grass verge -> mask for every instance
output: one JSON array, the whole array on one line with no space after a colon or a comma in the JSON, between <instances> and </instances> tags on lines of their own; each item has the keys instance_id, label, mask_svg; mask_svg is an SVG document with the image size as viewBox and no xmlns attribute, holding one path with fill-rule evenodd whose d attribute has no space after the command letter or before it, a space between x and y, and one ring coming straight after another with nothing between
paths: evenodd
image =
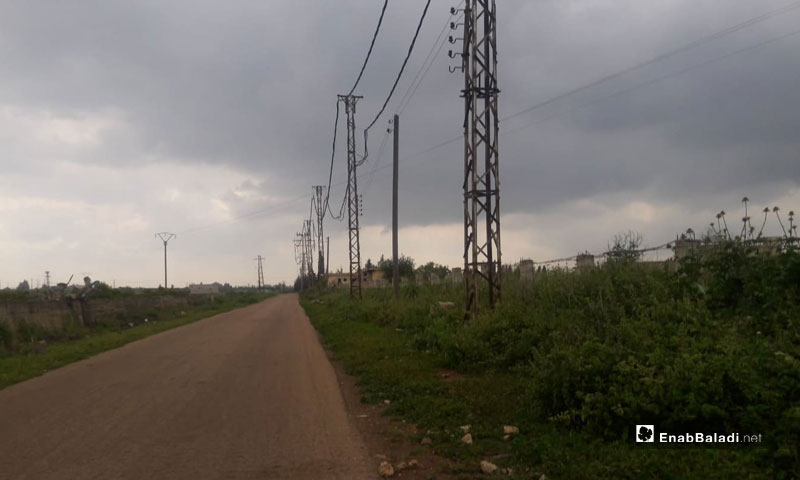
<instances>
[{"instance_id":1,"label":"grass verge","mask_svg":"<svg viewBox=\"0 0 800 480\"><path fill-rule=\"evenodd\" d=\"M234 309L243 307L269 298L272 294L233 293L216 296L213 301L196 306L187 306L158 312L158 319L129 328L86 330L81 331L81 337L70 341L42 344L37 344L21 353L5 353L0 355L0 389L40 375L70 363L84 359L105 351L117 348L134 341L174 328Z\"/></svg>"},{"instance_id":2,"label":"grass verge","mask_svg":"<svg viewBox=\"0 0 800 480\"><path fill-rule=\"evenodd\" d=\"M598 271L595 278L557 276L539 282L532 292L520 286L519 294L531 294L531 302L508 295L503 310L461 325L460 288L447 285L408 287L399 303L393 304L389 290L367 290L363 301L351 302L343 291L310 292L303 295L302 304L326 344L348 373L357 377L363 401L376 404L390 399L389 414L417 424L422 433L414 441L429 437L436 452L458 462L451 474L466 479L480 476L480 460L487 459L514 472L509 478L592 479L717 479L740 478L756 479L795 478L791 445L778 451L752 447L712 448L655 448L633 442L633 425L618 427L594 428L589 415L602 415L615 409L599 407L571 417L568 422L547 412L548 399L539 393L546 387L553 392L597 398L580 391L583 384L598 383L597 392L612 384L604 399L622 391L625 414L644 401L657 405L663 418L670 419L669 402L683 409L667 384L661 386L666 396L651 399L646 392L630 393L621 387L643 383L639 377L624 381L593 367L593 363L623 367L640 352L624 346L624 331L630 330L631 339L648 338L665 345L688 337L704 339L727 333L731 326L719 327L709 319L699 328L690 323L691 315L670 304L661 309L681 324L695 328L688 334L657 330L656 325L674 326L635 307L630 314L615 312L603 318L563 307L569 302L551 297L552 310L539 295L551 295L550 287L575 297L581 282L612 279L621 285L655 287L647 282L662 281L660 276L647 273ZM707 378L725 377L715 358L712 344L727 345L723 338L691 346L713 361L700 357L688 366L686 372L719 369ZM697 410L710 411L716 398L704 392L706 377L691 377L681 394L700 403ZM594 287L604 299L603 309L612 309L633 297L638 307L654 299L661 305L667 294L633 295L626 291L614 297ZM590 324L602 323L612 352L621 352L623 358L599 357L590 338ZM683 372L681 363L671 358L648 359L644 371ZM756 401L742 397L743 406L762 419L771 419ZM473 444L462 444L462 425L470 425ZM773 355L747 351L748 358L772 362ZM519 426L519 433L504 440L503 425ZM456 308L442 310L435 305L438 300L456 301ZM763 379L754 376L746 381L758 386ZM670 286L675 278L664 278L663 285ZM510 295L518 286L505 284ZM734 344L745 345L737 333ZM723 351L718 358L736 357ZM548 322L545 314L559 312ZM548 377L552 385L541 384ZM773 396L765 387L764 396ZM631 319L622 323L617 318Z\"/></svg>"}]
</instances>

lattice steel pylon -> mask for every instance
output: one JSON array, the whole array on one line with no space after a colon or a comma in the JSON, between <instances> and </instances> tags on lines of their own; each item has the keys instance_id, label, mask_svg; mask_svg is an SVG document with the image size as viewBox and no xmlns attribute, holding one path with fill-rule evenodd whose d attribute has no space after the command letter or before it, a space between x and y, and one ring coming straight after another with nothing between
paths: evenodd
<instances>
[{"instance_id":1,"label":"lattice steel pylon","mask_svg":"<svg viewBox=\"0 0 800 480\"><path fill-rule=\"evenodd\" d=\"M322 186L313 186L312 188L314 192L314 205L316 213L316 229L315 233L317 252L318 265L317 266L317 276L321 277L326 273L325 264L325 257L324 246L325 246L323 230L323 224L325 209L325 193L326 187Z\"/></svg>"},{"instance_id":2,"label":"lattice steel pylon","mask_svg":"<svg viewBox=\"0 0 800 480\"><path fill-rule=\"evenodd\" d=\"M344 102L347 121L348 182L347 191L349 246L350 297L360 299L362 295L362 278L360 256L359 223L360 205L357 187L357 167L355 133L355 114L357 101L364 97L351 95L338 95L339 101Z\"/></svg>"},{"instance_id":3,"label":"lattice steel pylon","mask_svg":"<svg viewBox=\"0 0 800 480\"><path fill-rule=\"evenodd\" d=\"M462 96L465 100L464 137L464 273L467 315L477 315L479 308L479 291L483 279L488 286L488 302L492 309L501 297L501 257L499 189L498 134L498 95L496 47L496 11L495 0L466 0L464 11L464 32L462 58L462 69L465 81Z\"/></svg>"},{"instance_id":4,"label":"lattice steel pylon","mask_svg":"<svg viewBox=\"0 0 800 480\"><path fill-rule=\"evenodd\" d=\"M305 286L306 268L306 255L304 245L303 236L301 233L297 233L295 238L294 243L295 260L299 267L300 290L304 290Z\"/></svg>"},{"instance_id":5,"label":"lattice steel pylon","mask_svg":"<svg viewBox=\"0 0 800 480\"><path fill-rule=\"evenodd\" d=\"M258 287L259 291L265 287L262 262L263 258L261 255L258 255L255 260L257 261L257 276Z\"/></svg>"},{"instance_id":6,"label":"lattice steel pylon","mask_svg":"<svg viewBox=\"0 0 800 480\"><path fill-rule=\"evenodd\" d=\"M304 220L303 233L303 237L304 259L307 267L305 267L308 286L312 286L315 282L313 264L313 247L312 224L310 219L308 220Z\"/></svg>"}]
</instances>

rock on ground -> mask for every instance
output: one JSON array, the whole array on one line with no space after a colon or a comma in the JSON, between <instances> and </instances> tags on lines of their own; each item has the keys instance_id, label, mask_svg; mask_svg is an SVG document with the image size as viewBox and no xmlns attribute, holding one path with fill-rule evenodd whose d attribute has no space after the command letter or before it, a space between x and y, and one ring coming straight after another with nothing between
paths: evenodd
<instances>
[{"instance_id":1,"label":"rock on ground","mask_svg":"<svg viewBox=\"0 0 800 480\"><path fill-rule=\"evenodd\" d=\"M481 470L481 471L486 474L490 474L494 473L497 469L498 467L494 464L485 460L484 460L480 462Z\"/></svg>"},{"instance_id":2,"label":"rock on ground","mask_svg":"<svg viewBox=\"0 0 800 480\"><path fill-rule=\"evenodd\" d=\"M386 461L382 461L378 469L378 473L384 478L392 476L394 473L394 469L390 463Z\"/></svg>"},{"instance_id":3,"label":"rock on ground","mask_svg":"<svg viewBox=\"0 0 800 480\"><path fill-rule=\"evenodd\" d=\"M518 434L519 432L519 428L515 426L508 425L504 425L503 430L504 434Z\"/></svg>"}]
</instances>

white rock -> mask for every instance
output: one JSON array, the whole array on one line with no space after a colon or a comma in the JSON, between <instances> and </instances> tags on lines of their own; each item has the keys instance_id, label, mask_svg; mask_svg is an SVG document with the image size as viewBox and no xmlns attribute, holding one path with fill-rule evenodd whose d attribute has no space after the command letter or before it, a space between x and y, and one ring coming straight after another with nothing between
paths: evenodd
<instances>
[{"instance_id":1,"label":"white rock","mask_svg":"<svg viewBox=\"0 0 800 480\"><path fill-rule=\"evenodd\" d=\"M470 431L471 427L471 425L463 425L459 427L464 433L468 433Z\"/></svg>"},{"instance_id":2,"label":"white rock","mask_svg":"<svg viewBox=\"0 0 800 480\"><path fill-rule=\"evenodd\" d=\"M386 461L382 461L378 469L378 473L383 477L389 477L393 475L394 473L394 469L390 463Z\"/></svg>"},{"instance_id":3,"label":"white rock","mask_svg":"<svg viewBox=\"0 0 800 480\"><path fill-rule=\"evenodd\" d=\"M503 436L503 440L506 441L510 440L511 436L512 435L507 434Z\"/></svg>"},{"instance_id":4,"label":"white rock","mask_svg":"<svg viewBox=\"0 0 800 480\"><path fill-rule=\"evenodd\" d=\"M391 400L387 399L386 399L382 402L386 405L390 405L391 404Z\"/></svg>"},{"instance_id":5,"label":"white rock","mask_svg":"<svg viewBox=\"0 0 800 480\"><path fill-rule=\"evenodd\" d=\"M504 434L518 434L519 432L519 428L515 426L508 425L504 425L503 430Z\"/></svg>"},{"instance_id":6,"label":"white rock","mask_svg":"<svg viewBox=\"0 0 800 480\"><path fill-rule=\"evenodd\" d=\"M408 467L411 468L418 468L419 466L419 462L415 459L411 459L408 463Z\"/></svg>"},{"instance_id":7,"label":"white rock","mask_svg":"<svg viewBox=\"0 0 800 480\"><path fill-rule=\"evenodd\" d=\"M399 462L399 463L395 465L395 469L399 472L408 468L408 464L405 462Z\"/></svg>"},{"instance_id":8,"label":"white rock","mask_svg":"<svg viewBox=\"0 0 800 480\"><path fill-rule=\"evenodd\" d=\"M466 433L461 439L461 442L467 444L471 444L474 442L470 433Z\"/></svg>"},{"instance_id":9,"label":"white rock","mask_svg":"<svg viewBox=\"0 0 800 480\"><path fill-rule=\"evenodd\" d=\"M539 478L538 480L549 480L549 476L548 478L545 474L542 474Z\"/></svg>"},{"instance_id":10,"label":"white rock","mask_svg":"<svg viewBox=\"0 0 800 480\"><path fill-rule=\"evenodd\" d=\"M423 437L420 443L422 445L431 445L432 443L432 439L428 437Z\"/></svg>"},{"instance_id":11,"label":"white rock","mask_svg":"<svg viewBox=\"0 0 800 480\"><path fill-rule=\"evenodd\" d=\"M497 469L498 467L494 464L490 462L484 460L480 462L481 470L481 471L486 474L490 474L494 473Z\"/></svg>"}]
</instances>

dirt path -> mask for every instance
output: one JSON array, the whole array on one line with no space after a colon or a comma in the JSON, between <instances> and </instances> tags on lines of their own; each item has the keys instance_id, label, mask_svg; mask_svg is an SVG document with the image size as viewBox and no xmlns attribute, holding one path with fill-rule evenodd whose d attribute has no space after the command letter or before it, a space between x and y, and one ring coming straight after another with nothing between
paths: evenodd
<instances>
[{"instance_id":1,"label":"dirt path","mask_svg":"<svg viewBox=\"0 0 800 480\"><path fill-rule=\"evenodd\" d=\"M285 295L166 332L64 367L0 391L0 479L307 479L373 479L378 475L360 436L348 418L336 376L295 295Z\"/></svg>"}]
</instances>

